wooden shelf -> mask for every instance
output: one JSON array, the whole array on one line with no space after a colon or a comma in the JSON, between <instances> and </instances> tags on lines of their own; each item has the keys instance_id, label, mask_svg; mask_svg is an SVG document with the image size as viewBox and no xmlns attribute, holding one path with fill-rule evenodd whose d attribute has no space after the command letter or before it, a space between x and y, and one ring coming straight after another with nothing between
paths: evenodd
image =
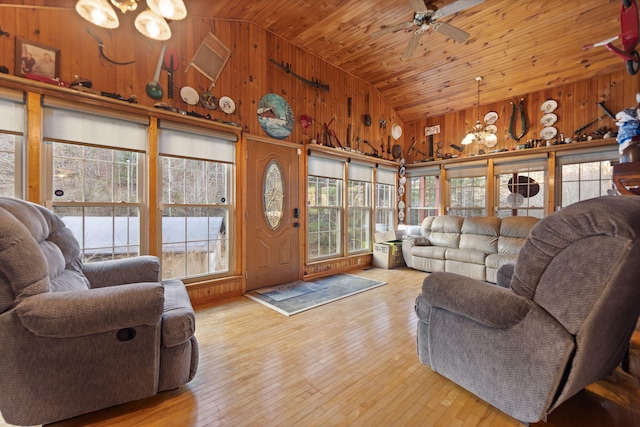
<instances>
[{"instance_id":1,"label":"wooden shelf","mask_svg":"<svg viewBox=\"0 0 640 427\"><path fill-rule=\"evenodd\" d=\"M584 149L611 146L617 146L616 138L607 138L588 141L578 142L518 150L510 150L471 156L467 156L448 159L439 159L431 161L423 161L407 164L407 169L423 167L430 165L435 165L470 162L493 158L516 157L536 154L554 152L559 152L569 150Z\"/></svg>"}]
</instances>

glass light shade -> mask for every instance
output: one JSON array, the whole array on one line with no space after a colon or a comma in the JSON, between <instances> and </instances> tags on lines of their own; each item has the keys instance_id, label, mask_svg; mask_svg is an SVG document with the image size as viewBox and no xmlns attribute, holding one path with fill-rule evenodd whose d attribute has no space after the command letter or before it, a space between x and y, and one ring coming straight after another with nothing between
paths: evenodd
<instances>
[{"instance_id":1,"label":"glass light shade","mask_svg":"<svg viewBox=\"0 0 640 427\"><path fill-rule=\"evenodd\" d=\"M493 144L497 142L497 136L493 133L489 132L485 135L484 142L486 143Z\"/></svg>"},{"instance_id":2,"label":"glass light shade","mask_svg":"<svg viewBox=\"0 0 640 427\"><path fill-rule=\"evenodd\" d=\"M76 4L75 9L80 16L86 20L96 25L104 28L113 29L117 28L119 25L119 21L116 13L106 0L79 0Z\"/></svg>"},{"instance_id":3,"label":"glass light shade","mask_svg":"<svg viewBox=\"0 0 640 427\"><path fill-rule=\"evenodd\" d=\"M187 12L186 7L183 0L147 0L147 6L156 13L164 18L171 20L181 20L187 17Z\"/></svg>"},{"instance_id":4,"label":"glass light shade","mask_svg":"<svg viewBox=\"0 0 640 427\"><path fill-rule=\"evenodd\" d=\"M160 16L151 10L147 9L139 14L136 18L134 23L137 30L145 36L155 40L159 40L163 41L171 38L171 31L167 22Z\"/></svg>"},{"instance_id":5,"label":"glass light shade","mask_svg":"<svg viewBox=\"0 0 640 427\"><path fill-rule=\"evenodd\" d=\"M462 145L468 145L472 143L475 139L475 134L473 133L468 133L463 139L461 142Z\"/></svg>"}]
</instances>

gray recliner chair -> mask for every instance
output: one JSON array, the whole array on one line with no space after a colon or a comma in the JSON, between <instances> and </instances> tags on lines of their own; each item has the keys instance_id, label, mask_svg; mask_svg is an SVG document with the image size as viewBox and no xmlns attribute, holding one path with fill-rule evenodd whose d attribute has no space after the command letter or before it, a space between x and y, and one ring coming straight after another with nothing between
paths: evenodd
<instances>
[{"instance_id":1,"label":"gray recliner chair","mask_svg":"<svg viewBox=\"0 0 640 427\"><path fill-rule=\"evenodd\" d=\"M82 264L79 246L71 232L57 216L41 206L13 198L0 198L0 411L7 422L20 425L28 425L48 423L154 395L161 391L177 388L194 378L198 363L198 347L195 335L195 315L184 284L178 280L160 282L158 258L147 256Z\"/></svg>"},{"instance_id":2,"label":"gray recliner chair","mask_svg":"<svg viewBox=\"0 0 640 427\"><path fill-rule=\"evenodd\" d=\"M640 196L612 196L588 200L567 207L541 220L531 231L518 256L516 264L503 266L498 273L498 286L449 273L433 273L424 279L421 295L416 299L418 355L421 361L490 404L522 422L536 422L543 419L559 405L591 383L609 376L621 361L636 325L640 309Z\"/></svg>"}]
</instances>

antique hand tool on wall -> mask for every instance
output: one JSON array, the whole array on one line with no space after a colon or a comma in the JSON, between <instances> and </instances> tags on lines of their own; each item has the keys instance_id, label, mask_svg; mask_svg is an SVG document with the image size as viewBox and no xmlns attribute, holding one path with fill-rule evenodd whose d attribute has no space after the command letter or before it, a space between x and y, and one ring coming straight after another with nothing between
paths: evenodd
<instances>
[{"instance_id":1,"label":"antique hand tool on wall","mask_svg":"<svg viewBox=\"0 0 640 427\"><path fill-rule=\"evenodd\" d=\"M133 64L136 60L124 62L121 62L108 58L104 52L104 44L97 34L94 33L90 28L86 28L87 32L98 42L99 52L102 57L109 62L114 64L117 65L126 65Z\"/></svg>"},{"instance_id":2,"label":"antique hand tool on wall","mask_svg":"<svg viewBox=\"0 0 640 427\"><path fill-rule=\"evenodd\" d=\"M308 85L329 92L329 85L325 84L322 84L320 80L313 78L309 80L293 72L290 64L279 63L273 59L268 60L286 72L286 73L291 75Z\"/></svg>"},{"instance_id":3,"label":"antique hand tool on wall","mask_svg":"<svg viewBox=\"0 0 640 427\"><path fill-rule=\"evenodd\" d=\"M615 115L609 110L604 106L603 102L598 102L597 105L605 112L601 116L594 120L588 123L576 130L574 132L575 135L579 135L586 129L595 123L601 120L607 116L615 120L616 120Z\"/></svg>"}]
</instances>

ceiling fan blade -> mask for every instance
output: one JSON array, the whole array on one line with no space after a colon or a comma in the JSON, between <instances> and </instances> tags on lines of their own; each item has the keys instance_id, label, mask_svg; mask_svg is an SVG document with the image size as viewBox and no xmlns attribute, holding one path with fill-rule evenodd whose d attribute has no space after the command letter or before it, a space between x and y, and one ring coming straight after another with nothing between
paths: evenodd
<instances>
[{"instance_id":1,"label":"ceiling fan blade","mask_svg":"<svg viewBox=\"0 0 640 427\"><path fill-rule=\"evenodd\" d=\"M459 43L464 43L469 37L468 33L458 28L444 22L438 22L433 24L432 25L434 30Z\"/></svg>"},{"instance_id":2,"label":"ceiling fan blade","mask_svg":"<svg viewBox=\"0 0 640 427\"><path fill-rule=\"evenodd\" d=\"M420 41L421 37L424 32L424 28L420 28L414 32L403 54L402 58L405 59L410 58L414 53Z\"/></svg>"},{"instance_id":3,"label":"ceiling fan blade","mask_svg":"<svg viewBox=\"0 0 640 427\"><path fill-rule=\"evenodd\" d=\"M384 27L379 30L372 33L371 32L371 37L374 38L380 37L380 36L394 32L407 28L411 27L413 24L413 22L405 22L407 23L396 24L396 25Z\"/></svg>"},{"instance_id":4,"label":"ceiling fan blade","mask_svg":"<svg viewBox=\"0 0 640 427\"><path fill-rule=\"evenodd\" d=\"M477 5L483 3L484 0L459 0L443 7L436 11L435 17L439 18L453 14L454 14L460 11Z\"/></svg>"},{"instance_id":5,"label":"ceiling fan blade","mask_svg":"<svg viewBox=\"0 0 640 427\"><path fill-rule=\"evenodd\" d=\"M408 0L408 1L415 12L423 12L428 10L423 0Z\"/></svg>"}]
</instances>

